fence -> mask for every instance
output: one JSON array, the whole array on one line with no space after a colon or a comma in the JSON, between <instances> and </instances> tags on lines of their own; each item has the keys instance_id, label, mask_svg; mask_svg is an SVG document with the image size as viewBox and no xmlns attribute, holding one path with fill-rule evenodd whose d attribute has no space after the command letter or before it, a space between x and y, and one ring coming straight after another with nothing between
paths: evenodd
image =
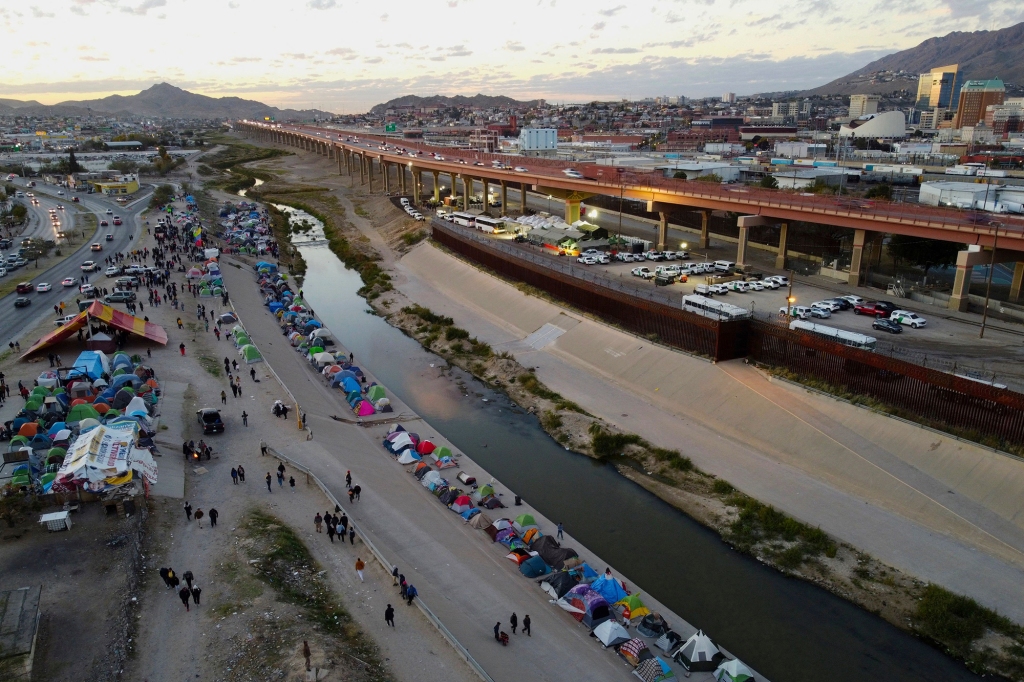
<instances>
[{"instance_id":1,"label":"fence","mask_svg":"<svg viewBox=\"0 0 1024 682\"><path fill-rule=\"evenodd\" d=\"M456 227L436 218L432 223L432 237L439 243L500 274L536 287L580 309L613 321L633 332L683 350L718 360L732 359L746 354L746 322L722 322L684 311L678 298L649 288L641 289L627 285L613 278L604 277L567 263L539 256L511 243L486 238L481 234Z\"/></svg>"},{"instance_id":2,"label":"fence","mask_svg":"<svg viewBox=\"0 0 1024 682\"><path fill-rule=\"evenodd\" d=\"M776 324L752 319L748 336L750 357L769 365L785 368L857 394L870 396L889 407L910 413L938 425L998 438L1009 443L1024 444L1024 395L983 382L873 352L848 347Z\"/></svg>"}]
</instances>

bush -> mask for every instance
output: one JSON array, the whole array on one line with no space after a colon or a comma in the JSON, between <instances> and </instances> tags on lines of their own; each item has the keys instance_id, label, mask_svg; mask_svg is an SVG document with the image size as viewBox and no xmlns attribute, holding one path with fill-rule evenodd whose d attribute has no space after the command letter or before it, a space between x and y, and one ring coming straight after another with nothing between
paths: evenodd
<instances>
[{"instance_id":1,"label":"bush","mask_svg":"<svg viewBox=\"0 0 1024 682\"><path fill-rule=\"evenodd\" d=\"M778 182L776 178L770 175L767 175L763 178L762 178L759 184L761 188L775 189L779 188Z\"/></svg>"},{"instance_id":2,"label":"bush","mask_svg":"<svg viewBox=\"0 0 1024 682\"><path fill-rule=\"evenodd\" d=\"M960 656L967 657L970 653L971 644L985 634L986 628L1009 634L1018 632L1018 628L1011 621L995 612L980 605L971 598L955 594L937 585L928 585L918 605L916 616L924 633L949 647Z\"/></svg>"},{"instance_id":3,"label":"bush","mask_svg":"<svg viewBox=\"0 0 1024 682\"><path fill-rule=\"evenodd\" d=\"M602 430L596 434L592 435L592 448L595 456L601 459L622 455L626 447L630 445L639 444L642 440L637 434L610 434Z\"/></svg>"},{"instance_id":4,"label":"bush","mask_svg":"<svg viewBox=\"0 0 1024 682\"><path fill-rule=\"evenodd\" d=\"M450 326L454 324L453 318L437 315L427 308L419 305L413 305L402 308L403 313L419 317L428 323L440 324L444 326Z\"/></svg>"},{"instance_id":5,"label":"bush","mask_svg":"<svg viewBox=\"0 0 1024 682\"><path fill-rule=\"evenodd\" d=\"M418 231L402 234L402 240L405 245L410 246L415 245L427 237L426 231L422 230L416 230Z\"/></svg>"},{"instance_id":6,"label":"bush","mask_svg":"<svg viewBox=\"0 0 1024 682\"><path fill-rule=\"evenodd\" d=\"M712 489L716 494L727 495L733 493L735 489L731 484L721 479L716 479L712 485Z\"/></svg>"},{"instance_id":7,"label":"bush","mask_svg":"<svg viewBox=\"0 0 1024 682\"><path fill-rule=\"evenodd\" d=\"M453 341L457 339L466 339L470 336L467 330L452 326L446 329L445 334L445 338L449 341Z\"/></svg>"},{"instance_id":8,"label":"bush","mask_svg":"<svg viewBox=\"0 0 1024 682\"><path fill-rule=\"evenodd\" d=\"M560 428L563 424L562 417L555 412L547 411L542 416L540 420L542 427L547 431L554 431Z\"/></svg>"}]
</instances>

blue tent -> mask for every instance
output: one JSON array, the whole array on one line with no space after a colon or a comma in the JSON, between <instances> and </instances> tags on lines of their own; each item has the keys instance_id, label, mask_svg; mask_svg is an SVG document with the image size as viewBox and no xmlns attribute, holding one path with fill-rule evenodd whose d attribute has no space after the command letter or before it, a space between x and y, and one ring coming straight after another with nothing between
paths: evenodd
<instances>
[{"instance_id":1,"label":"blue tent","mask_svg":"<svg viewBox=\"0 0 1024 682\"><path fill-rule=\"evenodd\" d=\"M481 513L481 510L476 508L472 508L461 513L460 515L463 519L467 521L471 518L477 514Z\"/></svg>"},{"instance_id":2,"label":"blue tent","mask_svg":"<svg viewBox=\"0 0 1024 682\"><path fill-rule=\"evenodd\" d=\"M540 556L534 556L520 564L520 572L525 576L529 578L536 578L551 572L551 569Z\"/></svg>"},{"instance_id":3,"label":"blue tent","mask_svg":"<svg viewBox=\"0 0 1024 682\"><path fill-rule=\"evenodd\" d=\"M343 389L347 395L355 391L362 391L359 382L354 379L355 378L347 377L342 380Z\"/></svg>"},{"instance_id":4,"label":"blue tent","mask_svg":"<svg viewBox=\"0 0 1024 682\"><path fill-rule=\"evenodd\" d=\"M96 351L83 351L74 362L72 366L75 368L68 373L68 377L80 376L84 373L88 377L93 380L98 379L104 372L104 364L102 360L103 357L101 353Z\"/></svg>"},{"instance_id":5,"label":"blue tent","mask_svg":"<svg viewBox=\"0 0 1024 682\"><path fill-rule=\"evenodd\" d=\"M269 303L269 308L270 312L275 313L284 307L282 303L276 301Z\"/></svg>"},{"instance_id":6,"label":"blue tent","mask_svg":"<svg viewBox=\"0 0 1024 682\"><path fill-rule=\"evenodd\" d=\"M62 430L68 428L64 421L54 423L48 430L47 433L48 436L53 437L57 433Z\"/></svg>"},{"instance_id":7,"label":"blue tent","mask_svg":"<svg viewBox=\"0 0 1024 682\"><path fill-rule=\"evenodd\" d=\"M627 597L628 596L617 579L612 578L610 579L602 575L590 585L591 589L599 593L609 604L613 604Z\"/></svg>"},{"instance_id":8,"label":"blue tent","mask_svg":"<svg viewBox=\"0 0 1024 682\"><path fill-rule=\"evenodd\" d=\"M107 391L113 389L115 394L117 390L129 384L134 388L141 384L142 382L140 378L133 374L123 374L113 378L110 383L107 390L101 395L105 395Z\"/></svg>"}]
</instances>

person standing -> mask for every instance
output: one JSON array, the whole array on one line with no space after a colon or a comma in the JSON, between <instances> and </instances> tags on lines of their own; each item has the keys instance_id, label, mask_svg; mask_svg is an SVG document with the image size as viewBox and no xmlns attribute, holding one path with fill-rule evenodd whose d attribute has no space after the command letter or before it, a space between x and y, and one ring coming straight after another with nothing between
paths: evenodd
<instances>
[{"instance_id":1,"label":"person standing","mask_svg":"<svg viewBox=\"0 0 1024 682\"><path fill-rule=\"evenodd\" d=\"M499 620L495 625L493 629L494 635L495 640L499 642L501 641L500 636L500 628L501 624Z\"/></svg>"},{"instance_id":2,"label":"person standing","mask_svg":"<svg viewBox=\"0 0 1024 682\"><path fill-rule=\"evenodd\" d=\"M318 511L314 518L314 522L317 533L321 533L323 518Z\"/></svg>"},{"instance_id":3,"label":"person standing","mask_svg":"<svg viewBox=\"0 0 1024 682\"><path fill-rule=\"evenodd\" d=\"M353 493L354 492L355 499L357 502L360 498L361 490L361 486L357 485L352 488Z\"/></svg>"},{"instance_id":4,"label":"person standing","mask_svg":"<svg viewBox=\"0 0 1024 682\"><path fill-rule=\"evenodd\" d=\"M284 477L283 473L279 470L277 474L277 480L279 484L279 487L283 487L284 481Z\"/></svg>"},{"instance_id":5,"label":"person standing","mask_svg":"<svg viewBox=\"0 0 1024 682\"><path fill-rule=\"evenodd\" d=\"M183 574L183 578L188 586L190 590L194 579L193 573L189 570Z\"/></svg>"},{"instance_id":6,"label":"person standing","mask_svg":"<svg viewBox=\"0 0 1024 682\"><path fill-rule=\"evenodd\" d=\"M350 470L347 470L346 475L346 485L348 489L351 489L352 485L352 478Z\"/></svg>"},{"instance_id":7,"label":"person standing","mask_svg":"<svg viewBox=\"0 0 1024 682\"><path fill-rule=\"evenodd\" d=\"M347 533L348 526L349 520L346 514L343 513L338 523L342 529L341 532L343 534Z\"/></svg>"},{"instance_id":8,"label":"person standing","mask_svg":"<svg viewBox=\"0 0 1024 682\"><path fill-rule=\"evenodd\" d=\"M217 524L217 519L219 515L218 511L214 508L211 508L209 512L210 523L211 527L215 527Z\"/></svg>"},{"instance_id":9,"label":"person standing","mask_svg":"<svg viewBox=\"0 0 1024 682\"><path fill-rule=\"evenodd\" d=\"M308 641L304 640L303 645L303 656L305 660L306 670L309 671L311 670L311 651L309 646Z\"/></svg>"},{"instance_id":10,"label":"person standing","mask_svg":"<svg viewBox=\"0 0 1024 682\"><path fill-rule=\"evenodd\" d=\"M411 584L407 588L406 593L407 605L412 605L414 598L419 594L415 587Z\"/></svg>"},{"instance_id":11,"label":"person standing","mask_svg":"<svg viewBox=\"0 0 1024 682\"><path fill-rule=\"evenodd\" d=\"M512 631L513 635L515 635L518 624L518 618L515 612L513 612L510 618L510 627Z\"/></svg>"},{"instance_id":12,"label":"person standing","mask_svg":"<svg viewBox=\"0 0 1024 682\"><path fill-rule=\"evenodd\" d=\"M226 393L223 389L221 392L221 396L222 404L226 405L227 401L226 398Z\"/></svg>"},{"instance_id":13,"label":"person standing","mask_svg":"<svg viewBox=\"0 0 1024 682\"><path fill-rule=\"evenodd\" d=\"M294 493L295 491L295 481L294 476L290 476L289 479L289 484L292 492Z\"/></svg>"},{"instance_id":14,"label":"person standing","mask_svg":"<svg viewBox=\"0 0 1024 682\"><path fill-rule=\"evenodd\" d=\"M256 371L254 367L250 367L250 375L252 380L255 381L256 377Z\"/></svg>"},{"instance_id":15,"label":"person standing","mask_svg":"<svg viewBox=\"0 0 1024 682\"><path fill-rule=\"evenodd\" d=\"M563 531L564 529L563 524L564 523L560 522L557 525L557 538L559 541L563 540Z\"/></svg>"},{"instance_id":16,"label":"person standing","mask_svg":"<svg viewBox=\"0 0 1024 682\"><path fill-rule=\"evenodd\" d=\"M233 484L237 485L238 483L238 473L237 469L233 467L230 472L232 480L233 480Z\"/></svg>"},{"instance_id":17,"label":"person standing","mask_svg":"<svg viewBox=\"0 0 1024 682\"><path fill-rule=\"evenodd\" d=\"M182 342L179 346L180 354L183 358L185 356L186 352L186 348L184 343Z\"/></svg>"},{"instance_id":18,"label":"person standing","mask_svg":"<svg viewBox=\"0 0 1024 682\"><path fill-rule=\"evenodd\" d=\"M162 579L167 587L170 587L169 572L168 574L169 569L165 567L159 569L159 574Z\"/></svg>"},{"instance_id":19,"label":"person standing","mask_svg":"<svg viewBox=\"0 0 1024 682\"><path fill-rule=\"evenodd\" d=\"M245 482L245 471L243 466L239 465L237 468L238 473L240 482Z\"/></svg>"},{"instance_id":20,"label":"person standing","mask_svg":"<svg viewBox=\"0 0 1024 682\"><path fill-rule=\"evenodd\" d=\"M363 571L365 567L365 563L360 559L362 558L358 557L355 563L355 569L358 576L361 582L364 582Z\"/></svg>"},{"instance_id":21,"label":"person standing","mask_svg":"<svg viewBox=\"0 0 1024 682\"><path fill-rule=\"evenodd\" d=\"M188 522L191 522L192 518L192 507L187 500L184 505L184 510L186 514Z\"/></svg>"},{"instance_id":22,"label":"person standing","mask_svg":"<svg viewBox=\"0 0 1024 682\"><path fill-rule=\"evenodd\" d=\"M247 427L247 422L248 416L247 414L244 410L242 413L243 426Z\"/></svg>"},{"instance_id":23,"label":"person standing","mask_svg":"<svg viewBox=\"0 0 1024 682\"><path fill-rule=\"evenodd\" d=\"M394 627L394 610L391 604L387 604L387 607L385 611L385 621L388 626Z\"/></svg>"},{"instance_id":24,"label":"person standing","mask_svg":"<svg viewBox=\"0 0 1024 682\"><path fill-rule=\"evenodd\" d=\"M348 529L348 535L350 542L350 544L354 546L354 541L355 533L354 526Z\"/></svg>"},{"instance_id":25,"label":"person standing","mask_svg":"<svg viewBox=\"0 0 1024 682\"><path fill-rule=\"evenodd\" d=\"M532 636L530 628L531 624L530 616L526 614L523 620L523 632L529 636Z\"/></svg>"},{"instance_id":26,"label":"person standing","mask_svg":"<svg viewBox=\"0 0 1024 682\"><path fill-rule=\"evenodd\" d=\"M201 588L196 583L192 588L191 592L193 599L195 605L199 605L200 603Z\"/></svg>"},{"instance_id":27,"label":"person standing","mask_svg":"<svg viewBox=\"0 0 1024 682\"><path fill-rule=\"evenodd\" d=\"M268 492L272 492L272 478L270 472L267 472L266 477L266 483L268 490Z\"/></svg>"},{"instance_id":28,"label":"person standing","mask_svg":"<svg viewBox=\"0 0 1024 682\"><path fill-rule=\"evenodd\" d=\"M178 592L179 597L186 608L186 612L190 610L189 605L189 601L191 597L191 592L189 588L183 585Z\"/></svg>"},{"instance_id":29,"label":"person standing","mask_svg":"<svg viewBox=\"0 0 1024 682\"><path fill-rule=\"evenodd\" d=\"M399 573L397 565L393 566L392 574L394 582L393 581L393 586L397 586L398 584L398 579Z\"/></svg>"},{"instance_id":30,"label":"person standing","mask_svg":"<svg viewBox=\"0 0 1024 682\"><path fill-rule=\"evenodd\" d=\"M198 528L202 528L201 520L205 514L201 508L195 511L195 518L198 524Z\"/></svg>"},{"instance_id":31,"label":"person standing","mask_svg":"<svg viewBox=\"0 0 1024 682\"><path fill-rule=\"evenodd\" d=\"M333 544L334 540L335 532L335 526L328 522L327 533L332 544Z\"/></svg>"}]
</instances>

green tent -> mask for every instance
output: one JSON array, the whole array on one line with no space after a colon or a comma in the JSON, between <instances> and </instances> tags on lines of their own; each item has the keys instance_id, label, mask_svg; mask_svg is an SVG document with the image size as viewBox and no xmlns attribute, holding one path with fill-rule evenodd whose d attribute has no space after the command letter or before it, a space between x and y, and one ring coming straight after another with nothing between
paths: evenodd
<instances>
[{"instance_id":1,"label":"green tent","mask_svg":"<svg viewBox=\"0 0 1024 682\"><path fill-rule=\"evenodd\" d=\"M38 411L42 406L42 398L36 396L30 398L24 405L24 410L29 411Z\"/></svg>"},{"instance_id":2,"label":"green tent","mask_svg":"<svg viewBox=\"0 0 1024 682\"><path fill-rule=\"evenodd\" d=\"M91 404L80 404L71 408L65 420L66 423L76 423L88 418L97 419L101 416L100 415Z\"/></svg>"},{"instance_id":3,"label":"green tent","mask_svg":"<svg viewBox=\"0 0 1024 682\"><path fill-rule=\"evenodd\" d=\"M529 526L537 526L536 522L533 516L527 513L528 514L523 514L515 518L515 524L520 528L525 528Z\"/></svg>"},{"instance_id":4,"label":"green tent","mask_svg":"<svg viewBox=\"0 0 1024 682\"><path fill-rule=\"evenodd\" d=\"M722 662L714 672L715 679L719 682L750 682L755 679L751 670L736 658Z\"/></svg>"},{"instance_id":5,"label":"green tent","mask_svg":"<svg viewBox=\"0 0 1024 682\"><path fill-rule=\"evenodd\" d=\"M432 454L439 459L445 457L452 457L453 455L451 451L447 446L441 446L436 448Z\"/></svg>"},{"instance_id":6,"label":"green tent","mask_svg":"<svg viewBox=\"0 0 1024 682\"><path fill-rule=\"evenodd\" d=\"M52 395L57 396L55 395L65 394L66 392L65 388L61 387L56 387L53 391Z\"/></svg>"},{"instance_id":7,"label":"green tent","mask_svg":"<svg viewBox=\"0 0 1024 682\"><path fill-rule=\"evenodd\" d=\"M479 488L477 492L481 498L483 498L494 494L494 490L492 486L487 483ZM434 454L440 457L436 449Z\"/></svg>"},{"instance_id":8,"label":"green tent","mask_svg":"<svg viewBox=\"0 0 1024 682\"><path fill-rule=\"evenodd\" d=\"M37 395L45 397L50 395L51 391L47 387L41 386L37 386L30 392L33 396Z\"/></svg>"},{"instance_id":9,"label":"green tent","mask_svg":"<svg viewBox=\"0 0 1024 682\"><path fill-rule=\"evenodd\" d=\"M252 364L258 362L262 362L263 360L262 356L256 346L250 344L244 346L240 349L240 353L247 364Z\"/></svg>"},{"instance_id":10,"label":"green tent","mask_svg":"<svg viewBox=\"0 0 1024 682\"><path fill-rule=\"evenodd\" d=\"M240 325L235 325L232 329L232 333L236 335L240 333L245 333L245 332L244 328Z\"/></svg>"},{"instance_id":11,"label":"green tent","mask_svg":"<svg viewBox=\"0 0 1024 682\"><path fill-rule=\"evenodd\" d=\"M113 372L111 376L114 377L120 376L126 374L126 370L123 368L119 368Z\"/></svg>"},{"instance_id":12,"label":"green tent","mask_svg":"<svg viewBox=\"0 0 1024 682\"><path fill-rule=\"evenodd\" d=\"M11 449L16 445L26 445L29 443L29 439L24 436L19 435L13 437L10 442Z\"/></svg>"},{"instance_id":13,"label":"green tent","mask_svg":"<svg viewBox=\"0 0 1024 682\"><path fill-rule=\"evenodd\" d=\"M105 413L104 417L108 420L113 417L121 416L121 411L113 408L111 408Z\"/></svg>"},{"instance_id":14,"label":"green tent","mask_svg":"<svg viewBox=\"0 0 1024 682\"><path fill-rule=\"evenodd\" d=\"M386 397L386 394L384 388L378 384L371 387L369 389L366 396L370 401L375 402L381 399Z\"/></svg>"},{"instance_id":15,"label":"green tent","mask_svg":"<svg viewBox=\"0 0 1024 682\"><path fill-rule=\"evenodd\" d=\"M633 593L615 603L615 605L622 606L628 609L630 620L650 614L651 612L643 603L640 599L639 593Z\"/></svg>"},{"instance_id":16,"label":"green tent","mask_svg":"<svg viewBox=\"0 0 1024 682\"><path fill-rule=\"evenodd\" d=\"M251 344L251 340L248 335L243 332L235 335L234 339L237 347L240 347Z\"/></svg>"}]
</instances>

